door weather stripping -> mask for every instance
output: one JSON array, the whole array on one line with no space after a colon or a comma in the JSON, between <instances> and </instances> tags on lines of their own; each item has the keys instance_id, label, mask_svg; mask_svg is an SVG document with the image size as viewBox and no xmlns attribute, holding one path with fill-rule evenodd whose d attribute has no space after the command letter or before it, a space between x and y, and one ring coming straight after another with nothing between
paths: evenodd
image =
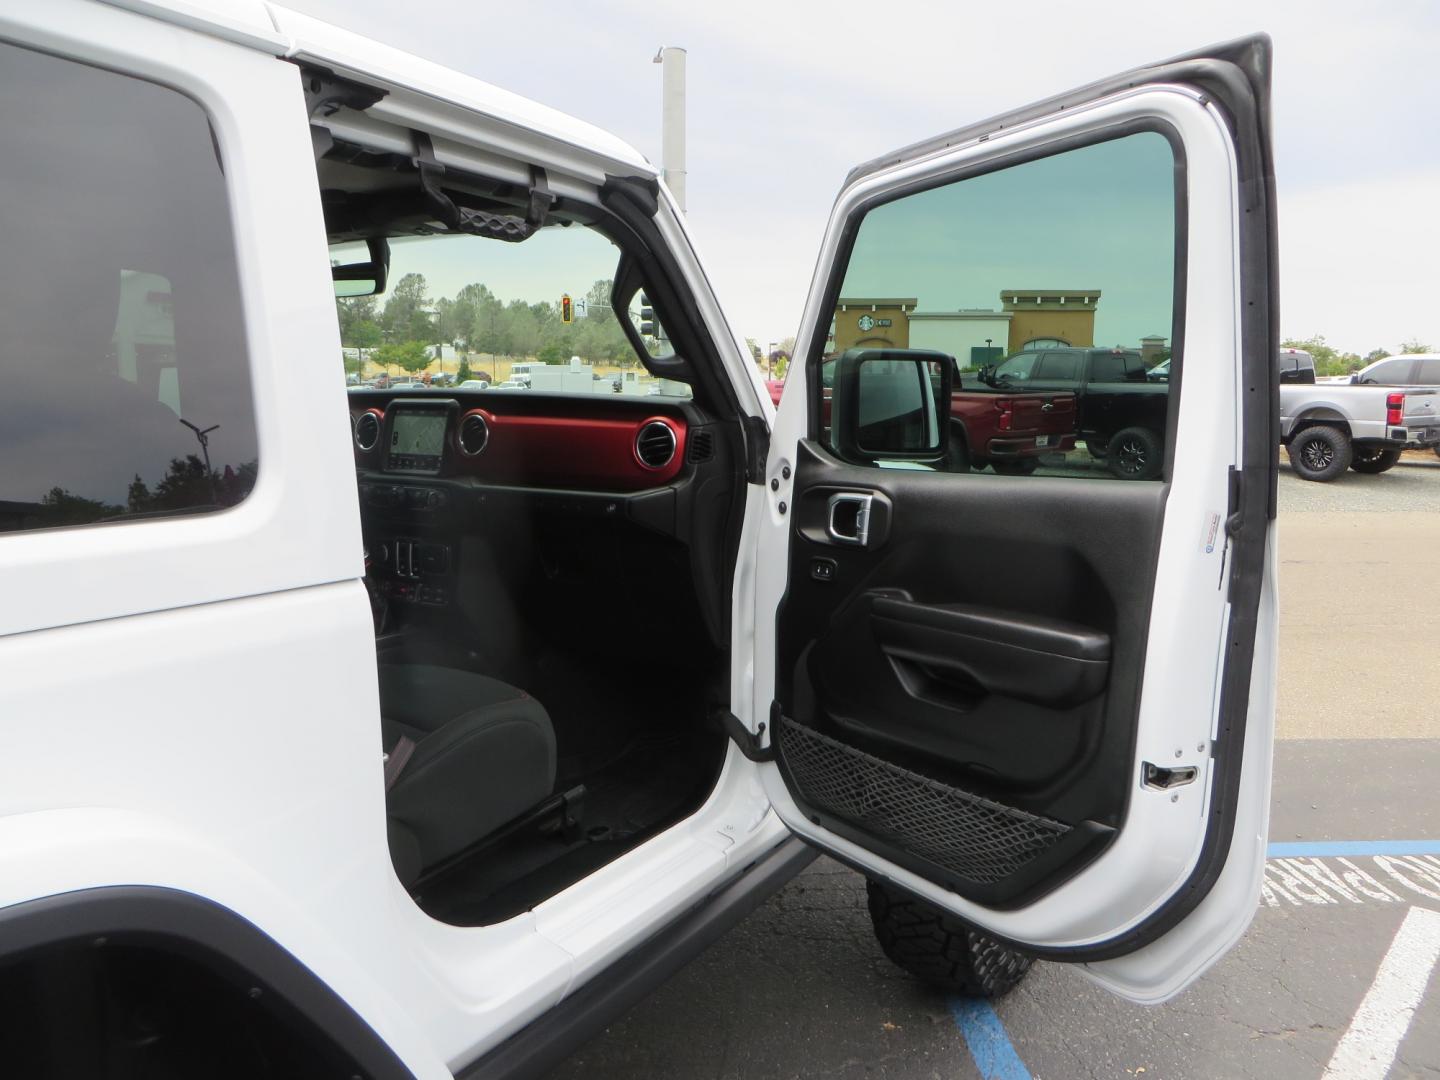
<instances>
[{"instance_id":1,"label":"door weather stripping","mask_svg":"<svg viewBox=\"0 0 1440 1080\"><path fill-rule=\"evenodd\" d=\"M422 189L438 219L451 232L470 234L514 243L526 240L542 227L556 198L549 188L547 174L543 168L532 166L528 208L524 219L513 215L492 213L458 205L440 189L439 179L445 172L445 166L435 158L432 141L427 133L412 132L416 150L413 162L418 172Z\"/></svg>"},{"instance_id":2,"label":"door weather stripping","mask_svg":"<svg viewBox=\"0 0 1440 1080\"><path fill-rule=\"evenodd\" d=\"M757 763L775 761L775 748L773 744L761 746L761 742L766 730L766 722L760 721L757 731L752 732L732 713L724 709L716 714L719 722L726 735L736 744L747 759Z\"/></svg>"},{"instance_id":3,"label":"door weather stripping","mask_svg":"<svg viewBox=\"0 0 1440 1080\"><path fill-rule=\"evenodd\" d=\"M1147 761L1142 766L1144 786L1155 790L1168 790L1192 783L1197 778L1198 768L1194 766L1161 767Z\"/></svg>"}]
</instances>

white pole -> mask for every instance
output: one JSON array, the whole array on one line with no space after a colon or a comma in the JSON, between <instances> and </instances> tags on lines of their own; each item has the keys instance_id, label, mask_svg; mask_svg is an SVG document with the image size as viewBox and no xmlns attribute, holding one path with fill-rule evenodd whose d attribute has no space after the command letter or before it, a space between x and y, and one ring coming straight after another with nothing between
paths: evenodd
<instances>
[{"instance_id":1,"label":"white pole","mask_svg":"<svg viewBox=\"0 0 1440 1080\"><path fill-rule=\"evenodd\" d=\"M686 150L685 143L686 49L670 46L661 48L654 61L662 65L662 144L661 163L665 181L682 211L686 209Z\"/></svg>"}]
</instances>

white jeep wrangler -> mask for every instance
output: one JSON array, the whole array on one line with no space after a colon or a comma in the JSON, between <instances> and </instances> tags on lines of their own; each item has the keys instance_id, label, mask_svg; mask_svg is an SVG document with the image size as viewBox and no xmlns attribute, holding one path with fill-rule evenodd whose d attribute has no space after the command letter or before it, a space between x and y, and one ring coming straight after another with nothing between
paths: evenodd
<instances>
[{"instance_id":1,"label":"white jeep wrangler","mask_svg":"<svg viewBox=\"0 0 1440 1080\"><path fill-rule=\"evenodd\" d=\"M649 162L613 137L508 93L258 0L55 0L0 8L0 401L0 669L0 1043L13 1076L500 1077L553 1065L824 851L865 873L883 947L916 974L976 993L1003 992L1035 957L1080 964L1091 979L1137 1002L1173 996L1238 940L1254 908L1265 847L1274 669L1275 295L1268 40L1254 38L1137 71L887 156L852 171L831 217L779 413L709 286L675 203ZM949 455L952 357L993 356L997 334L1008 345L1166 342L1171 441L1157 480L1117 483L1048 458L1034 476L972 474ZM581 356L550 391L438 385L431 375Z\"/></svg>"}]
</instances>

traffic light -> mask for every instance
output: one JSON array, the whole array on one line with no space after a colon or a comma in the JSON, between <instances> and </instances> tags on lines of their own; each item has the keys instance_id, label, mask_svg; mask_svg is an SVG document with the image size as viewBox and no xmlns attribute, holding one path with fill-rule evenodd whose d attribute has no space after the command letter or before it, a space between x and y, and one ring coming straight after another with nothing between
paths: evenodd
<instances>
[{"instance_id":1,"label":"traffic light","mask_svg":"<svg viewBox=\"0 0 1440 1080\"><path fill-rule=\"evenodd\" d=\"M569 294L563 294L561 300L561 313L562 323L569 324L573 322L573 304L572 299Z\"/></svg>"},{"instance_id":2,"label":"traffic light","mask_svg":"<svg viewBox=\"0 0 1440 1080\"><path fill-rule=\"evenodd\" d=\"M658 337L657 324L653 309L644 293L640 293L639 300L641 305L639 331L642 336L651 337Z\"/></svg>"}]
</instances>

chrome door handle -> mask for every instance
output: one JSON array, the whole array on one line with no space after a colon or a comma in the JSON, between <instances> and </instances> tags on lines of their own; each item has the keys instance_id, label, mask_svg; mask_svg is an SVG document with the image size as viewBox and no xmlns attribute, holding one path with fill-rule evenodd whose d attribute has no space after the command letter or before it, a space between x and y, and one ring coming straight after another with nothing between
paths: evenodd
<instances>
[{"instance_id":1,"label":"chrome door handle","mask_svg":"<svg viewBox=\"0 0 1440 1080\"><path fill-rule=\"evenodd\" d=\"M873 496L868 494L842 492L831 495L828 501L827 534L834 543L863 547L867 545L869 538L870 516Z\"/></svg>"}]
</instances>

